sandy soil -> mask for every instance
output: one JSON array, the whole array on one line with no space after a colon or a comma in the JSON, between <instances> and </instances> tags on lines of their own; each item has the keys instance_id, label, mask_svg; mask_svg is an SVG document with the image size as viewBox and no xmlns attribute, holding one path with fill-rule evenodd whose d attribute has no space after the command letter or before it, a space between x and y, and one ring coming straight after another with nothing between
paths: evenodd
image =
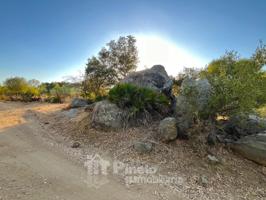
<instances>
[{"instance_id":1,"label":"sandy soil","mask_svg":"<svg viewBox=\"0 0 266 200\"><path fill-rule=\"evenodd\" d=\"M41 104L35 103L31 104L19 103L6 103L0 102L0 199L5 200L26 199L24 200L46 199L72 200L75 199L103 199L153 199L156 197L143 189L137 190L127 188L113 177L108 177L108 183L99 188L91 187L87 181L87 173L86 169L73 160L70 159L63 146L57 145L52 139L39 122L34 116L33 112L37 112L43 114L47 114L58 109L62 109L62 105Z\"/></svg>"},{"instance_id":2,"label":"sandy soil","mask_svg":"<svg viewBox=\"0 0 266 200\"><path fill-rule=\"evenodd\" d=\"M106 131L93 129L90 124L91 112L78 109L65 110L66 105L30 103L0 103L0 172L1 176L0 187L0 196L4 199L19 199L12 195L19 195L21 199L35 199L36 195L42 199L68 199L82 199L91 196L95 199L109 199L111 195L119 195L110 199L130 199L180 199L250 199L266 199L266 169L233 153L225 146L219 145L213 148L208 147L204 142L207 133L204 127L198 127L192 133L192 139L188 141L177 141L167 144L156 141L153 137L157 130L158 122L154 122L147 127L132 128L116 131ZM170 177L179 177L182 181L177 184L137 184L125 185L125 174L108 175L108 184L104 185L98 189L84 189L84 170L82 166L86 160L86 156L96 153L111 161L120 161L131 166L149 165L158 167L158 174ZM138 154L131 145L136 140L148 140L154 144L152 152L145 154ZM213 164L208 160L207 155L214 155L220 160L220 164ZM82 145L77 150L70 147L74 142L78 142ZM202 177L208 181L203 185ZM31 154L37 154L39 158Z\"/></svg>"}]
</instances>

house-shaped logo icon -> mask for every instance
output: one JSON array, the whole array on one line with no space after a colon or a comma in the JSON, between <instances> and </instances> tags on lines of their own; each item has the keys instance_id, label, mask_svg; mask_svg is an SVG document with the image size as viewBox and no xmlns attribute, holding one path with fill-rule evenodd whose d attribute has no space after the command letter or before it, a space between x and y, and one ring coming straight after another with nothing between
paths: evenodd
<instances>
[{"instance_id":1,"label":"house-shaped logo icon","mask_svg":"<svg viewBox=\"0 0 266 200\"><path fill-rule=\"evenodd\" d=\"M94 154L96 155L88 155L87 157L87 161L85 163L85 167L87 168L88 172L88 174L93 175L107 175L108 173L108 169L110 165L110 162L102 158L99 154Z\"/></svg>"},{"instance_id":2,"label":"house-shaped logo icon","mask_svg":"<svg viewBox=\"0 0 266 200\"><path fill-rule=\"evenodd\" d=\"M98 188L105 184L106 184L109 182L107 177L108 173L108 168L110 167L110 163L109 161L102 158L99 154L94 154L96 155L88 155L85 164L84 164L87 169L87 179L86 181L88 186L91 187Z\"/></svg>"}]
</instances>

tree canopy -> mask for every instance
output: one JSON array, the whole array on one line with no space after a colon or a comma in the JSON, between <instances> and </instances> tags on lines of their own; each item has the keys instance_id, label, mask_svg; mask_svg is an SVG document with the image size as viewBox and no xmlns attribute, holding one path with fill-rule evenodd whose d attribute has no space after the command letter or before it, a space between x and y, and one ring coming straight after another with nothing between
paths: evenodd
<instances>
[{"instance_id":1,"label":"tree canopy","mask_svg":"<svg viewBox=\"0 0 266 200\"><path fill-rule=\"evenodd\" d=\"M22 93L26 92L27 88L28 88L28 84L26 80L27 79L25 79L21 77L15 77L13 78L9 78L4 81L4 85L7 89L10 94L14 95L18 95Z\"/></svg>"},{"instance_id":2,"label":"tree canopy","mask_svg":"<svg viewBox=\"0 0 266 200\"><path fill-rule=\"evenodd\" d=\"M119 37L119 39L110 41L106 46L102 48L97 57L94 56L88 59L88 63L86 64L85 75L85 79L83 84L83 88L85 95L92 93L97 96L103 94L105 89L109 88L113 85L118 82L131 72L136 70L138 61L138 54L136 44L136 40L133 36L129 36L123 37Z\"/></svg>"},{"instance_id":3,"label":"tree canopy","mask_svg":"<svg viewBox=\"0 0 266 200\"><path fill-rule=\"evenodd\" d=\"M218 59L213 61L208 65L206 70L202 73L204 77L206 77L212 85L213 93L209 104L208 111L214 115L216 114L221 115L233 115L239 113L248 113L253 112L255 108L265 103L266 103L266 80L265 73L263 69L266 59L266 50L265 45L260 44L260 45L252 56L251 58L240 58L236 52L227 52L225 55Z\"/></svg>"}]
</instances>

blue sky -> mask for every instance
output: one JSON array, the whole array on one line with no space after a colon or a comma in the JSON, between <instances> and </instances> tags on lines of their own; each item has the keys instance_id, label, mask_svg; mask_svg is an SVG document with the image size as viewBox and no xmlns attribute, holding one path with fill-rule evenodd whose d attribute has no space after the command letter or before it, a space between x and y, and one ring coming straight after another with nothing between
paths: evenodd
<instances>
[{"instance_id":1,"label":"blue sky","mask_svg":"<svg viewBox=\"0 0 266 200\"><path fill-rule=\"evenodd\" d=\"M130 34L147 37L153 36L169 42L179 48L183 49L188 53L207 62L222 55L227 50L237 50L242 56L249 56L255 49L260 39L266 42L266 22L265 18L266 8L266 0L224 0L220 1L206 0L137 0L133 1L121 0L36 0L0 0L0 81L11 76L23 76L29 79L34 78L45 81L59 80L63 76L72 74L76 71L84 68L87 58L94 54L111 39L115 39L120 35Z\"/></svg>"}]
</instances>

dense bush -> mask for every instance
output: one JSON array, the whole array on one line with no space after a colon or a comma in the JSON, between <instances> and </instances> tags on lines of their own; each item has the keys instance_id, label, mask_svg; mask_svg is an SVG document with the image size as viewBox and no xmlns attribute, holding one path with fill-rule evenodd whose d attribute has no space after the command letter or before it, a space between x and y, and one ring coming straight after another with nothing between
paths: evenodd
<instances>
[{"instance_id":1,"label":"dense bush","mask_svg":"<svg viewBox=\"0 0 266 200\"><path fill-rule=\"evenodd\" d=\"M77 95L78 94L78 90L76 88L69 86L65 85L59 86L61 85L57 84L50 90L50 98L49 98L51 103L61 103L65 102L65 101L68 97L72 97Z\"/></svg>"},{"instance_id":2,"label":"dense bush","mask_svg":"<svg viewBox=\"0 0 266 200\"><path fill-rule=\"evenodd\" d=\"M13 78L9 78L5 80L4 84L1 89L0 94L2 97L2 99L9 100L15 100L30 101L35 97L39 96L39 91L38 87L33 85L26 81L27 80L21 77L15 77Z\"/></svg>"},{"instance_id":3,"label":"dense bush","mask_svg":"<svg viewBox=\"0 0 266 200\"><path fill-rule=\"evenodd\" d=\"M99 96L96 96L94 100L90 102L97 102L107 99L107 95L103 95Z\"/></svg>"},{"instance_id":4,"label":"dense bush","mask_svg":"<svg viewBox=\"0 0 266 200\"><path fill-rule=\"evenodd\" d=\"M266 80L265 73L263 69L264 65L265 65L266 53L262 54L263 50L259 48L251 58L247 59L239 58L236 53L232 52L227 53L227 54L219 59L215 60L209 64L207 68L202 74L204 76L208 79L213 89L211 98L209 104L208 108L210 113L214 116L220 115L225 116L231 116L242 113L249 113L253 112L256 108L260 106L266 102ZM265 46L260 47L266 49Z\"/></svg>"},{"instance_id":5,"label":"dense bush","mask_svg":"<svg viewBox=\"0 0 266 200\"><path fill-rule=\"evenodd\" d=\"M26 92L28 88L29 84L28 86L27 80L21 77L15 77L13 78L9 78L4 81L4 86L6 87L7 91L6 91L8 96L9 95L19 96Z\"/></svg>"},{"instance_id":6,"label":"dense bush","mask_svg":"<svg viewBox=\"0 0 266 200\"><path fill-rule=\"evenodd\" d=\"M34 98L38 99L38 98L40 94L39 89L35 87L28 85L26 89L21 93L21 96L23 101L33 101Z\"/></svg>"},{"instance_id":7,"label":"dense bush","mask_svg":"<svg viewBox=\"0 0 266 200\"><path fill-rule=\"evenodd\" d=\"M7 91L6 87L0 85L0 100L8 100L8 98L6 96L6 91Z\"/></svg>"},{"instance_id":8,"label":"dense bush","mask_svg":"<svg viewBox=\"0 0 266 200\"><path fill-rule=\"evenodd\" d=\"M6 87L0 85L0 95L4 95L6 92Z\"/></svg>"},{"instance_id":9,"label":"dense bush","mask_svg":"<svg viewBox=\"0 0 266 200\"><path fill-rule=\"evenodd\" d=\"M255 113L259 107L263 106L266 102L266 74L265 70L266 58L266 45L260 45L251 58L240 58L236 52L228 52L220 58L212 61L207 67L207 68L201 71L196 70L187 70L175 79L175 84L178 90L177 107L177 113L179 117L182 116L182 120L190 124L204 120L216 121L218 117L234 118L236 116L247 116L252 113Z\"/></svg>"},{"instance_id":10,"label":"dense bush","mask_svg":"<svg viewBox=\"0 0 266 200\"><path fill-rule=\"evenodd\" d=\"M129 110L129 114L133 117L146 112L152 113L153 112L158 112L158 113L162 112L162 106L166 106L169 105L169 101L165 95L161 94L158 93L150 89L146 88L142 88L129 84L119 84L115 86L109 91L109 93L108 97L110 101L116 104L121 108L125 108Z\"/></svg>"},{"instance_id":11,"label":"dense bush","mask_svg":"<svg viewBox=\"0 0 266 200\"><path fill-rule=\"evenodd\" d=\"M80 96L80 84L74 83L63 82L41 83L37 80L33 79L28 81L24 78L20 77L12 77L14 78L9 78L5 80L3 86L0 86L0 99L3 100L26 101L35 101L44 100L47 102L57 103L61 103L65 101L65 99L73 97Z\"/></svg>"},{"instance_id":12,"label":"dense bush","mask_svg":"<svg viewBox=\"0 0 266 200\"><path fill-rule=\"evenodd\" d=\"M261 117L266 118L266 105L262 106L261 106L257 111L260 116Z\"/></svg>"}]
</instances>

